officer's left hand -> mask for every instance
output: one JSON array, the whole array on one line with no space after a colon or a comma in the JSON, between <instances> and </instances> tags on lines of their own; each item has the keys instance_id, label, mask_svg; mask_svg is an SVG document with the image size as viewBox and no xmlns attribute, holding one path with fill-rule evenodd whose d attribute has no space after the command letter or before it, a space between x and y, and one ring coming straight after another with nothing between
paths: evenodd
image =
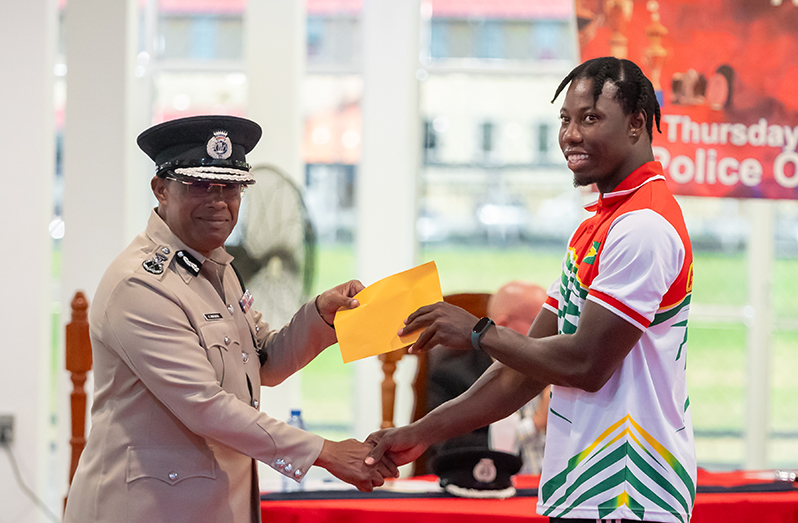
<instances>
[{"instance_id":1,"label":"officer's left hand","mask_svg":"<svg viewBox=\"0 0 798 523\"><path fill-rule=\"evenodd\" d=\"M316 302L319 312L322 317L328 324L332 324L336 313L339 308L350 309L356 308L360 303L352 297L364 289L364 285L358 280L351 280L322 293L317 297Z\"/></svg>"}]
</instances>

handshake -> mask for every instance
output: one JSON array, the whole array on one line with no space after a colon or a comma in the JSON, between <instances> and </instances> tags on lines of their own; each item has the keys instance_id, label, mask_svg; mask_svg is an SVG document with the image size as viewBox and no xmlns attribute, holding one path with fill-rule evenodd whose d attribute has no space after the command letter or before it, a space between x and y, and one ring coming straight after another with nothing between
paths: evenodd
<instances>
[{"instance_id":1,"label":"handshake","mask_svg":"<svg viewBox=\"0 0 798 523\"><path fill-rule=\"evenodd\" d=\"M398 466L411 462L420 456L431 442L425 442L419 437L416 423L400 428L381 430L373 433L363 442L352 439L337 442L325 440L322 450L314 464L326 469L337 478L353 485L361 491L368 492L384 484L386 478L398 478Z\"/></svg>"},{"instance_id":2,"label":"handshake","mask_svg":"<svg viewBox=\"0 0 798 523\"><path fill-rule=\"evenodd\" d=\"M385 478L398 478L398 466L413 462L434 442L421 426L424 418L410 425L398 428L381 430L373 433L363 442L352 439L337 442L325 440L322 450L314 465L325 468L336 477L355 486L362 491L368 492L384 484ZM444 342L448 347L471 350L471 329L478 319L459 307L442 302L431 305L422 307L408 317L403 328L396 334L403 336L421 328L425 330L410 349L412 353L425 351ZM359 304L351 297L363 289L363 285L355 279L320 295L317 300L318 311L324 321L330 324L338 308L354 308Z\"/></svg>"}]
</instances>

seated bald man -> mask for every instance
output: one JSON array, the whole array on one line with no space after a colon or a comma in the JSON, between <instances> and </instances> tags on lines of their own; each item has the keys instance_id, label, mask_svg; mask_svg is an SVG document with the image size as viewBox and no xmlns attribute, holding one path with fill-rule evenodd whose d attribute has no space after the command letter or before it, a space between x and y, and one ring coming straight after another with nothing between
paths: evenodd
<instances>
[{"instance_id":1,"label":"seated bald man","mask_svg":"<svg viewBox=\"0 0 798 523\"><path fill-rule=\"evenodd\" d=\"M493 360L487 353L473 349L464 350L440 346L429 352L427 386L427 412L465 392L492 364ZM505 284L492 294L487 305L487 315L498 325L526 334L546 299L546 290L539 285L524 281L512 281ZM476 447L489 448L489 427L485 426L471 432L438 443L430 447L426 453L427 463L436 455L442 452L461 448ZM541 430L545 428L545 409L543 411ZM542 396L548 397L545 390Z\"/></svg>"}]
</instances>

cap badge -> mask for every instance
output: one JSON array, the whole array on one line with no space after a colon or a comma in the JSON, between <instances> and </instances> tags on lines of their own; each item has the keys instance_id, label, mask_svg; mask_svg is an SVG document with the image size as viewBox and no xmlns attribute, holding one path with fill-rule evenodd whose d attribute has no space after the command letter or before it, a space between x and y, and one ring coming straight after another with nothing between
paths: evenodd
<instances>
[{"instance_id":1,"label":"cap badge","mask_svg":"<svg viewBox=\"0 0 798 523\"><path fill-rule=\"evenodd\" d=\"M497 476L497 470L493 460L486 458L482 458L473 469L473 477L478 481L482 483L489 483L495 480Z\"/></svg>"},{"instance_id":2,"label":"cap badge","mask_svg":"<svg viewBox=\"0 0 798 523\"><path fill-rule=\"evenodd\" d=\"M232 144L227 131L220 130L214 132L212 137L208 141L206 147L206 152L211 158L218 159L227 159L231 157L232 153Z\"/></svg>"}]
</instances>

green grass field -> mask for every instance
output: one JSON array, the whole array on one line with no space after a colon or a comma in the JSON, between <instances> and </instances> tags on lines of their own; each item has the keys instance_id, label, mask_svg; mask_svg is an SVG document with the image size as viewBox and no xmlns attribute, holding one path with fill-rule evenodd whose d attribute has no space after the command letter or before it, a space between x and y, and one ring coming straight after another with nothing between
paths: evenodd
<instances>
[{"instance_id":1,"label":"green grass field","mask_svg":"<svg viewBox=\"0 0 798 523\"><path fill-rule=\"evenodd\" d=\"M688 347L688 376L699 463L714 468L728 468L742 465L745 397L746 327L740 323L707 323L691 320ZM527 248L501 249L452 247L422 250L420 263L434 259L438 267L443 292L491 291L513 278L534 281L546 286L559 276L562 251L537 251ZM773 361L771 383L770 428L774 431L797 435L774 438L771 443L770 455L773 467L798 466L798 381L798 332L790 329L773 332L772 343ZM348 437L347 428L353 417L351 410L352 368L342 363L337 347L323 353L303 371L303 400L306 420L331 437ZM747 264L745 256L696 253L694 263L695 271L693 303L743 306L747 297ZM321 247L319 251L315 290L320 291L357 276L353 249L346 247ZM798 279L790 277L798 271L798 259L775 260L772 310L782 319L798 318Z\"/></svg>"}]
</instances>

